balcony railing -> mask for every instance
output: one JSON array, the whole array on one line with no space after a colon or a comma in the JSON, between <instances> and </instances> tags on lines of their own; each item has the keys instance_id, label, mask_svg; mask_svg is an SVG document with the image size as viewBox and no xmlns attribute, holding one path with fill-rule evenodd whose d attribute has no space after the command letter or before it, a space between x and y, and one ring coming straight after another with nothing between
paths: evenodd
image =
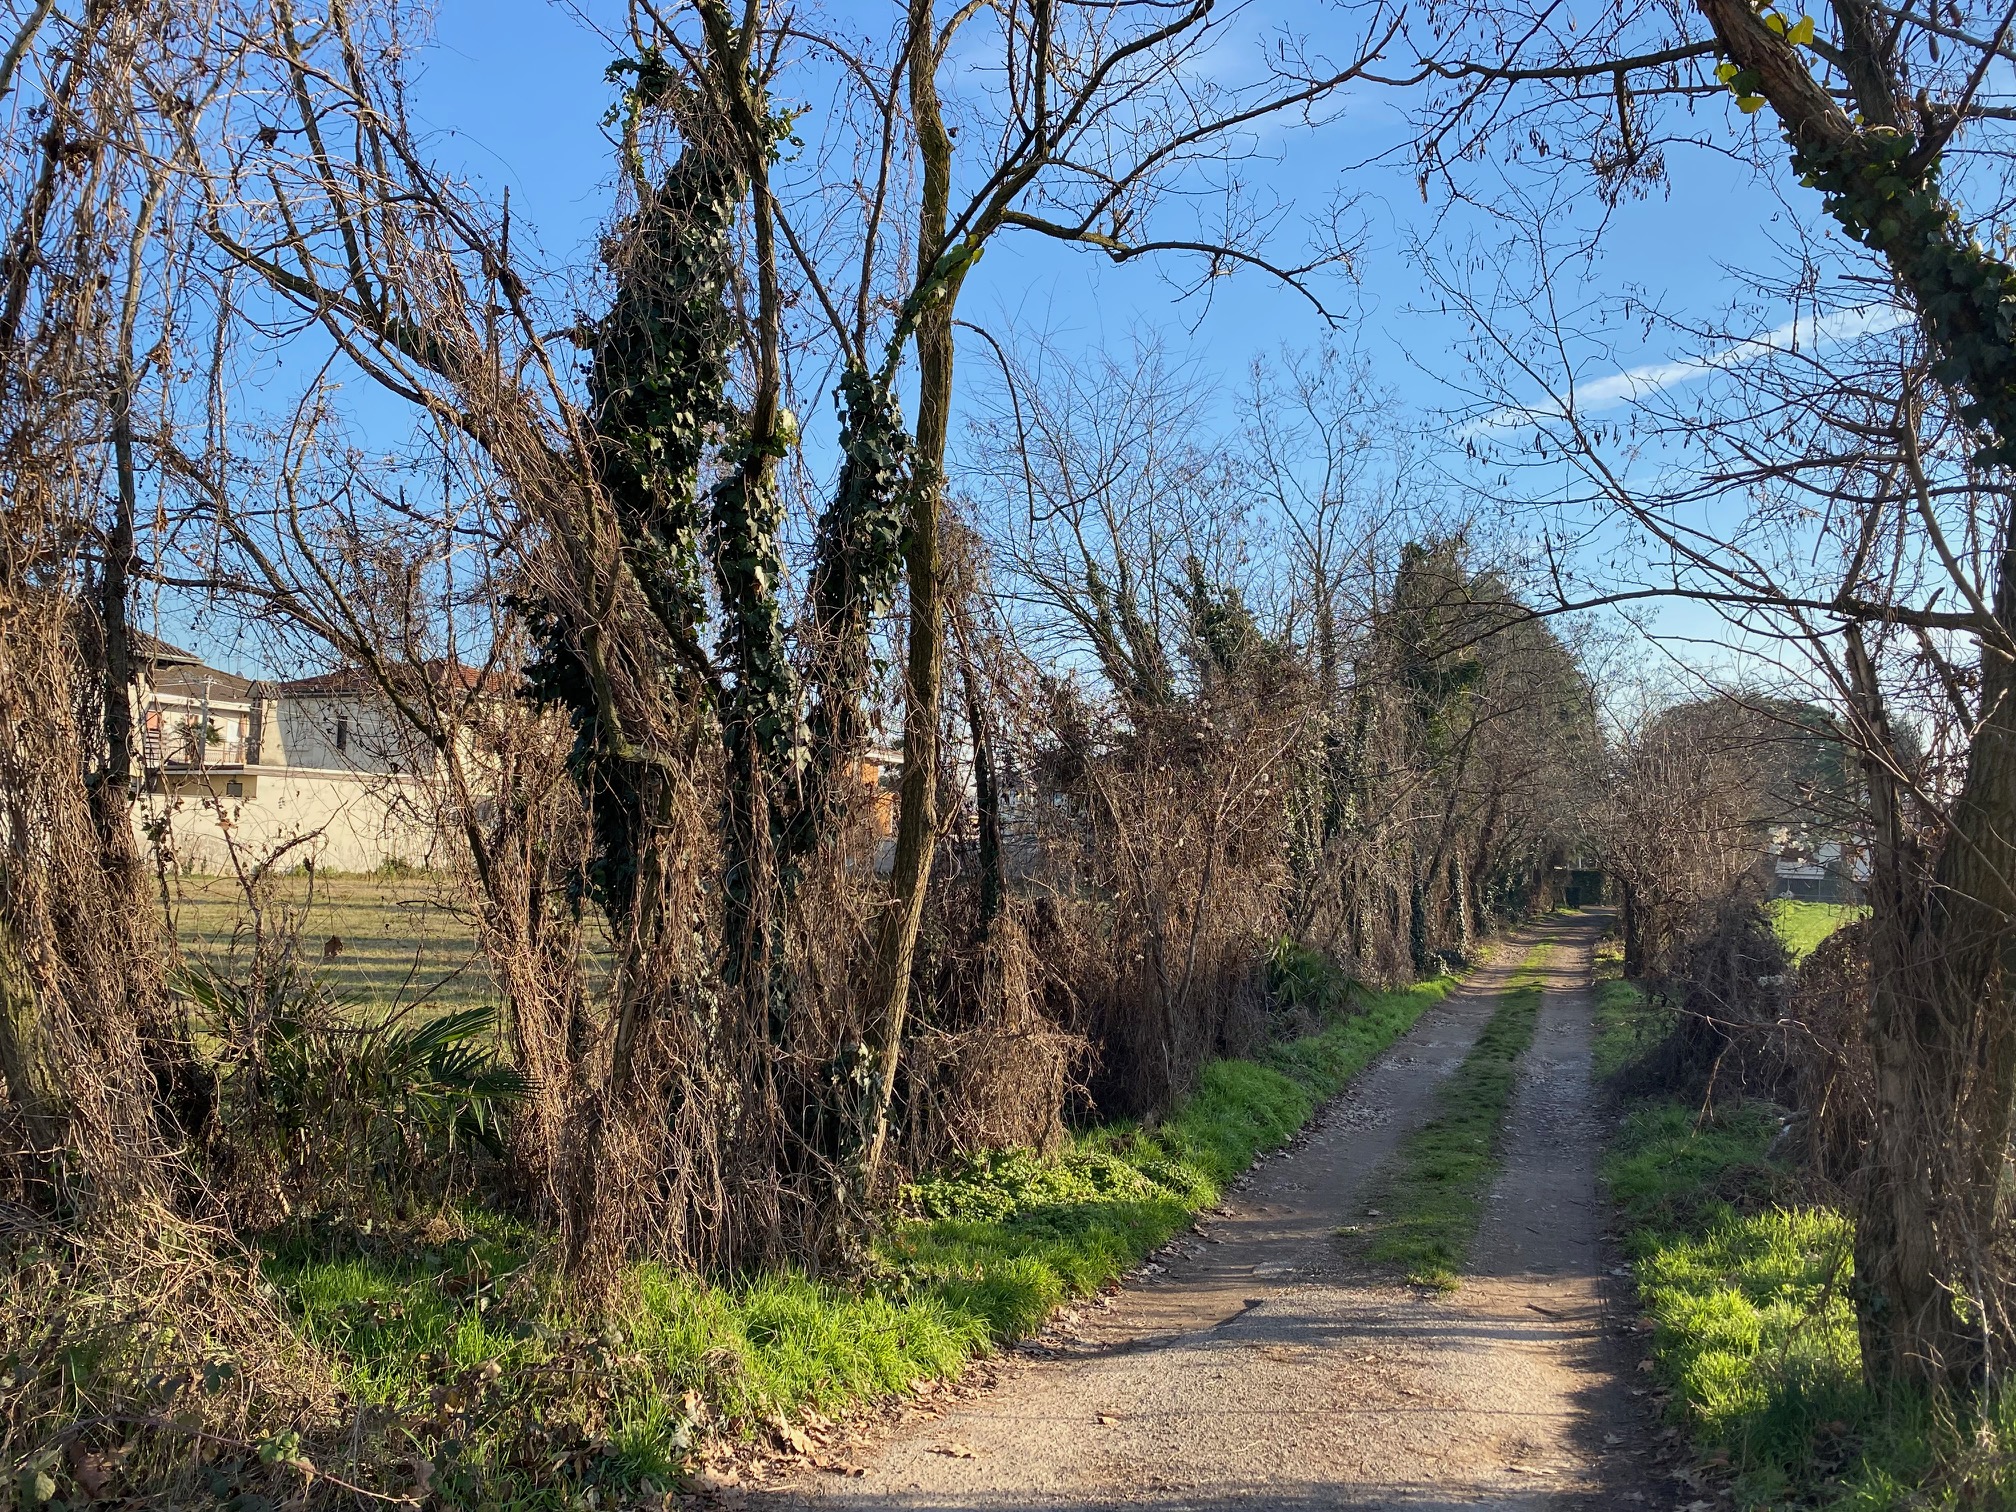
<instances>
[{"instance_id":1,"label":"balcony railing","mask_svg":"<svg viewBox=\"0 0 2016 1512\"><path fill-rule=\"evenodd\" d=\"M246 741L231 739L206 743L192 736L186 737L177 732L170 732L166 737L159 731L145 731L142 737L142 755L144 764L150 768L185 771L242 767L247 762Z\"/></svg>"}]
</instances>

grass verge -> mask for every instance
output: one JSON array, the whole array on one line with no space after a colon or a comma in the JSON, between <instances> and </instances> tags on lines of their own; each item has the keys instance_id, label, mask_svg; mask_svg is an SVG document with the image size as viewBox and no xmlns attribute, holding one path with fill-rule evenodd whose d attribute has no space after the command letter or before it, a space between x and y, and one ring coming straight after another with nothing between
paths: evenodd
<instances>
[{"instance_id":1,"label":"grass verge","mask_svg":"<svg viewBox=\"0 0 2016 1512\"><path fill-rule=\"evenodd\" d=\"M369 1408L383 1438L446 1505L520 1509L576 1507L669 1488L697 1440L708 1434L793 1433L782 1424L959 1370L966 1360L1035 1330L1058 1303L1106 1285L1191 1221L1257 1154L1285 1143L1314 1111L1451 989L1448 978L1358 1000L1355 1011L1251 1060L1220 1061L1207 1068L1195 1093L1161 1125L1095 1128L1053 1157L1018 1150L977 1157L916 1186L877 1246L875 1275L853 1289L786 1274L709 1284L649 1266L636 1268L613 1311L593 1321L568 1315L538 1258L533 1236L501 1225L429 1246L303 1239L266 1257L265 1269L309 1337L335 1360L343 1387Z\"/></svg>"},{"instance_id":2,"label":"grass verge","mask_svg":"<svg viewBox=\"0 0 2016 1512\"><path fill-rule=\"evenodd\" d=\"M1438 1092L1436 1115L1402 1143L1390 1171L1374 1186L1377 1221L1359 1228L1369 1260L1401 1270L1413 1284L1453 1289L1476 1231L1482 1203L1501 1158L1501 1130L1515 1083L1518 1060L1532 1042L1543 992L1537 976L1551 948L1542 944L1530 951L1501 994L1500 1002L1469 1054Z\"/></svg>"},{"instance_id":3,"label":"grass verge","mask_svg":"<svg viewBox=\"0 0 2016 1512\"><path fill-rule=\"evenodd\" d=\"M1852 1301L1852 1224L1837 1208L1804 1200L1794 1173L1769 1158L1781 1110L1758 1102L1725 1103L1710 1113L1667 1096L1628 1100L1603 1165L1646 1322L1655 1378L1705 1466L1726 1476L1731 1497L1740 1508L1829 1508L1835 1512L2016 1507L2016 1400L2005 1398L1969 1424L1909 1403L1879 1404L1863 1386ZM1615 980L1600 984L1598 1058L1618 1070L1666 1031L1671 1015Z\"/></svg>"},{"instance_id":4,"label":"grass verge","mask_svg":"<svg viewBox=\"0 0 2016 1512\"><path fill-rule=\"evenodd\" d=\"M1592 1053L1592 1080L1599 1086L1607 1085L1664 1039L1675 1023L1675 1014L1667 1005L1650 1003L1634 984L1622 979L1622 944L1614 935L1598 941L1593 954L1595 1013Z\"/></svg>"}]
</instances>

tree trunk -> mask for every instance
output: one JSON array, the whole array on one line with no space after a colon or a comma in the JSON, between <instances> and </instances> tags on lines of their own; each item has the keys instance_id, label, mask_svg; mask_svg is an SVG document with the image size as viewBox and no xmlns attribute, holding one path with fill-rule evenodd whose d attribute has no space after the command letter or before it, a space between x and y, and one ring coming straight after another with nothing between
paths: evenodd
<instances>
[{"instance_id":1,"label":"tree trunk","mask_svg":"<svg viewBox=\"0 0 2016 1512\"><path fill-rule=\"evenodd\" d=\"M102 712L105 758L94 795L94 819L98 825L101 846L109 856L137 856L131 828L130 789L134 765L132 703L133 671L127 616L128 568L134 553L137 498L130 411L130 390L117 395L113 430L117 483L114 523L105 541L99 601L102 684Z\"/></svg>"},{"instance_id":2,"label":"tree trunk","mask_svg":"<svg viewBox=\"0 0 2016 1512\"><path fill-rule=\"evenodd\" d=\"M778 589L784 575L780 543L783 512L774 466L786 445L780 437L782 300L776 269L774 215L767 179L767 140L748 141L758 278L756 390L732 472L714 487L711 512L715 574L725 620L722 641L735 677L723 701L722 722L729 763L723 902L725 914L724 981L740 993L773 1042L781 1038L788 1018L789 993L782 971L784 890L778 855L786 817L781 796L796 776L802 751L796 679L790 663ZM767 117L767 102L750 106L759 119Z\"/></svg>"},{"instance_id":3,"label":"tree trunk","mask_svg":"<svg viewBox=\"0 0 2016 1512\"><path fill-rule=\"evenodd\" d=\"M134 730L133 695L136 677L128 615L129 571L136 549L137 471L131 417L134 384L129 330L123 331L112 432L116 482L114 522L105 539L98 607L98 640L103 761L90 792L91 814L113 919L107 922L121 952L127 1004L154 1087L154 1119L165 1144L171 1148L200 1134L216 1101L213 1076L197 1059L191 1036L165 988L161 919L153 909L148 877L133 827Z\"/></svg>"},{"instance_id":4,"label":"tree trunk","mask_svg":"<svg viewBox=\"0 0 2016 1512\"><path fill-rule=\"evenodd\" d=\"M991 722L973 661L969 629L963 608L954 611L953 630L959 648L961 680L972 753L976 807L980 924L983 935L1001 911L1005 900L998 777Z\"/></svg>"},{"instance_id":5,"label":"tree trunk","mask_svg":"<svg viewBox=\"0 0 2016 1512\"><path fill-rule=\"evenodd\" d=\"M1876 678L1856 632L1849 632L1850 672L1870 766L1878 833L1872 872L1871 1041L1877 1080L1876 1132L1857 1183L1857 1276L1865 1365L1872 1378L1933 1386L1968 1381L2013 1345L1985 1257L2001 1189L2016 1052L2009 991L2016 962L2016 642L2016 564L2004 555L1990 621L1982 630L1981 724L1974 734L1965 784L1944 828L1937 865L1929 877L1908 845ZM1781 120L1795 172L1825 195L1827 211L1847 235L1882 256L1913 303L1944 381L1966 390L1973 402L1963 413L1987 435L1976 464L2016 465L2016 387L2008 379L2016 353L2006 313L2016 298L2016 270L1977 241L1940 187L1941 136L1925 143L1900 126L1901 76L1886 39L1860 0L1837 0L1845 76L1860 117L1851 117L1793 44L1756 9L1737 0L1695 0L1723 48Z\"/></svg>"},{"instance_id":6,"label":"tree trunk","mask_svg":"<svg viewBox=\"0 0 2016 1512\"><path fill-rule=\"evenodd\" d=\"M2016 933L2016 678L2005 650L1983 646L1983 720L1974 737L1966 779L1935 868L1929 868L1904 825L1890 730L1874 672L1858 632L1849 633L1849 661L1873 810L1870 1041L1875 1078L1872 1140L1856 1177L1856 1296L1865 1373L1874 1386L1966 1387L2016 1344L1998 1307L1986 1263L1998 1217L2016 1071L2016 1024L2008 997ZM1994 609L2000 625L2016 624L2016 562L2004 556Z\"/></svg>"},{"instance_id":7,"label":"tree trunk","mask_svg":"<svg viewBox=\"0 0 2016 1512\"><path fill-rule=\"evenodd\" d=\"M1638 890L1628 877L1620 877L1618 883L1620 898L1621 929L1623 937L1623 953L1622 974L1627 979L1636 979L1643 976L1646 966L1643 910L1638 900Z\"/></svg>"},{"instance_id":8,"label":"tree trunk","mask_svg":"<svg viewBox=\"0 0 2016 1512\"><path fill-rule=\"evenodd\" d=\"M1427 915L1427 889L1425 879L1418 875L1411 880L1408 893L1407 934L1413 968L1417 975L1424 976L1429 975L1429 953Z\"/></svg>"},{"instance_id":9,"label":"tree trunk","mask_svg":"<svg viewBox=\"0 0 2016 1512\"><path fill-rule=\"evenodd\" d=\"M938 826L935 796L943 646L939 530L954 362L953 313L964 268L947 274L917 319L915 342L920 370L911 513L905 561L909 606L903 770L899 789L900 817L892 874L892 897L882 917L870 1005L877 1042L872 1049L876 1075L865 1151L863 1197L871 1190L880 1167L906 1021L915 951ZM945 254L952 144L944 125L935 82L935 33L932 0L910 0L909 89L924 177L920 213L919 266L934 270Z\"/></svg>"},{"instance_id":10,"label":"tree trunk","mask_svg":"<svg viewBox=\"0 0 2016 1512\"><path fill-rule=\"evenodd\" d=\"M925 314L916 333L920 360L919 446L909 539L905 555L909 610L903 768L899 788L899 823L892 872L892 895L881 920L871 1009L878 1039L874 1052L877 1078L865 1164L866 1182L871 1187L881 1160L906 1021L914 957L938 826L936 799L937 733L943 662L942 606L939 597L939 516L942 499L942 460L949 405L952 357L950 309Z\"/></svg>"}]
</instances>

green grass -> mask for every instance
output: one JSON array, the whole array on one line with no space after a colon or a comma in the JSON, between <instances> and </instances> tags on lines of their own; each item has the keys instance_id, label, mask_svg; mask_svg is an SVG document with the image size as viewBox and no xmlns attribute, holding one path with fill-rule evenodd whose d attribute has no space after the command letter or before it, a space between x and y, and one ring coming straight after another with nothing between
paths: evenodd
<instances>
[{"instance_id":1,"label":"green grass","mask_svg":"<svg viewBox=\"0 0 2016 1512\"><path fill-rule=\"evenodd\" d=\"M748 1433L773 1413L825 1408L899 1389L922 1376L947 1376L991 1342L984 1318L939 1296L870 1289L855 1293L785 1273L714 1286L652 1264L635 1267L608 1316L585 1320L560 1306L525 1234L498 1233L402 1254L314 1253L311 1246L293 1246L268 1259L265 1267L309 1337L335 1358L342 1387L381 1421L391 1450L423 1454L434 1467L434 1488L448 1506L518 1509L572 1507L594 1487L650 1496L670 1487L698 1436L720 1427Z\"/></svg>"},{"instance_id":2,"label":"green grass","mask_svg":"<svg viewBox=\"0 0 2016 1512\"><path fill-rule=\"evenodd\" d=\"M1376 1183L1371 1204L1378 1217L1357 1231L1367 1237L1366 1253L1373 1262L1399 1268L1414 1284L1453 1289L1477 1229L1481 1206L1501 1159L1501 1130L1515 1084L1518 1061L1532 1041L1542 998L1538 975L1550 948L1542 945L1530 952L1500 997L1500 1003L1464 1061L1438 1091L1436 1115L1402 1143L1391 1169Z\"/></svg>"},{"instance_id":3,"label":"green grass","mask_svg":"<svg viewBox=\"0 0 2016 1512\"><path fill-rule=\"evenodd\" d=\"M1845 925L1866 916L1868 909L1861 905L1806 902L1778 898L1767 905L1775 930L1795 964L1802 960L1830 935Z\"/></svg>"},{"instance_id":4,"label":"green grass","mask_svg":"<svg viewBox=\"0 0 2016 1512\"><path fill-rule=\"evenodd\" d=\"M648 1265L635 1268L608 1318L581 1319L561 1305L532 1235L490 1218L476 1235L428 1247L299 1241L268 1256L264 1268L310 1337L331 1355L348 1392L373 1408L392 1453L425 1456L446 1505L550 1509L665 1489L701 1432L753 1433L776 1416L799 1417L956 1373L966 1360L1034 1331L1060 1302L1105 1286L1190 1222L1260 1153L1285 1143L1314 1111L1451 989L1448 979L1361 997L1348 1015L1326 1006L1324 1028L1251 1059L1209 1065L1193 1095L1159 1125L1091 1129L1054 1157L1019 1150L978 1156L907 1189L901 1211L880 1239L866 1284L850 1288L786 1273L710 1284Z\"/></svg>"},{"instance_id":5,"label":"green grass","mask_svg":"<svg viewBox=\"0 0 2016 1512\"><path fill-rule=\"evenodd\" d=\"M1909 1402L1878 1403L1863 1385L1852 1293L1852 1225L1842 1211L1803 1199L1797 1176L1767 1157L1779 1126L1779 1109L1760 1103L1724 1104L1708 1115L1690 1104L1652 1095L1628 1104L1603 1164L1646 1321L1655 1377L1705 1463L1726 1464L1732 1498L1742 1508L1818 1507L1850 1512L1902 1509L2016 1508L2016 1398L2002 1397L1966 1425ZM1624 982L1605 982L1608 1024L1599 1018L1599 1060L1607 1037L1614 1055L1635 1042L1641 1051L1663 1016Z\"/></svg>"},{"instance_id":6,"label":"green grass","mask_svg":"<svg viewBox=\"0 0 2016 1512\"><path fill-rule=\"evenodd\" d=\"M1687 1103L1653 1095L1629 1103L1602 1166L1651 1336L1655 1374L1704 1459L1727 1459L1739 1504L1762 1507L1812 1493L1840 1464L1866 1417L1853 1310L1849 1297L1851 1228L1837 1210L1794 1201L1790 1174L1766 1158L1779 1127L1778 1109L1754 1102L1724 1103L1708 1113ZM1632 985L1613 979L1599 982L1598 1065L1613 1074L1656 1042L1671 1018L1647 1004Z\"/></svg>"},{"instance_id":7,"label":"green grass","mask_svg":"<svg viewBox=\"0 0 2016 1512\"><path fill-rule=\"evenodd\" d=\"M418 999L447 1011L495 999L493 981L468 918L453 899L450 880L420 871L397 874L315 876L295 873L273 878L274 900L287 924L299 930L303 951L334 992L368 1008L386 1009ZM171 917L182 949L220 959L249 948L250 916L235 877L193 875L171 880ZM324 963L323 948L332 937L342 942L340 952Z\"/></svg>"},{"instance_id":8,"label":"green grass","mask_svg":"<svg viewBox=\"0 0 2016 1512\"><path fill-rule=\"evenodd\" d=\"M1626 1251L1634 1265L1641 1306L1651 1324L1654 1365L1695 1441L1712 1458L1726 1457L1742 1505L1769 1505L1809 1493L1834 1470L1867 1418L1853 1311L1849 1298L1851 1227L1830 1208L1769 1200L1782 1175L1763 1160L1778 1123L1771 1110L1750 1105L1733 1107L1698 1125L1692 1109L1666 1102L1634 1110L1626 1119L1606 1166L1611 1188L1626 1221Z\"/></svg>"},{"instance_id":9,"label":"green grass","mask_svg":"<svg viewBox=\"0 0 2016 1512\"><path fill-rule=\"evenodd\" d=\"M1671 1030L1677 1018L1668 1006L1650 1003L1634 984L1621 979L1621 946L1613 939L1599 943L1595 955L1595 1031L1592 1049L1592 1078L1600 1084L1608 1082L1662 1040Z\"/></svg>"},{"instance_id":10,"label":"green grass","mask_svg":"<svg viewBox=\"0 0 2016 1512\"><path fill-rule=\"evenodd\" d=\"M271 878L270 930L295 930L309 965L334 994L370 1013L416 1003L424 1011L453 1011L495 1001L497 993L468 908L450 875L408 869L367 874L292 872ZM192 875L170 878L167 912L182 950L223 963L249 950L252 920L240 885L235 877ZM607 969L607 946L591 925L587 945L590 973ZM332 938L341 948L325 960L324 949Z\"/></svg>"}]
</instances>

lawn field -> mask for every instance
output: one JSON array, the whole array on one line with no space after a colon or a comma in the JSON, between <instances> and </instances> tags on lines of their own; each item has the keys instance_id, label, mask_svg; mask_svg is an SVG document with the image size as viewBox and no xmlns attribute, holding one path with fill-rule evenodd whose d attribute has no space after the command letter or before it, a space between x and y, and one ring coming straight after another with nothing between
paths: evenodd
<instances>
[{"instance_id":1,"label":"lawn field","mask_svg":"<svg viewBox=\"0 0 2016 1512\"><path fill-rule=\"evenodd\" d=\"M298 927L303 955L335 992L368 1009L385 1010L414 1002L448 1011L491 1000L495 988L467 917L460 912L448 878L422 872L398 875L328 876L286 875L273 883L283 927ZM221 963L250 949L251 919L235 878L186 875L171 881L168 907L182 949ZM341 947L325 961L324 950L332 939Z\"/></svg>"},{"instance_id":2,"label":"lawn field","mask_svg":"<svg viewBox=\"0 0 2016 1512\"><path fill-rule=\"evenodd\" d=\"M1829 936L1845 925L1865 916L1868 910L1863 905L1804 902L1788 899L1777 899L1768 904L1774 927L1795 963L1801 961Z\"/></svg>"}]
</instances>

